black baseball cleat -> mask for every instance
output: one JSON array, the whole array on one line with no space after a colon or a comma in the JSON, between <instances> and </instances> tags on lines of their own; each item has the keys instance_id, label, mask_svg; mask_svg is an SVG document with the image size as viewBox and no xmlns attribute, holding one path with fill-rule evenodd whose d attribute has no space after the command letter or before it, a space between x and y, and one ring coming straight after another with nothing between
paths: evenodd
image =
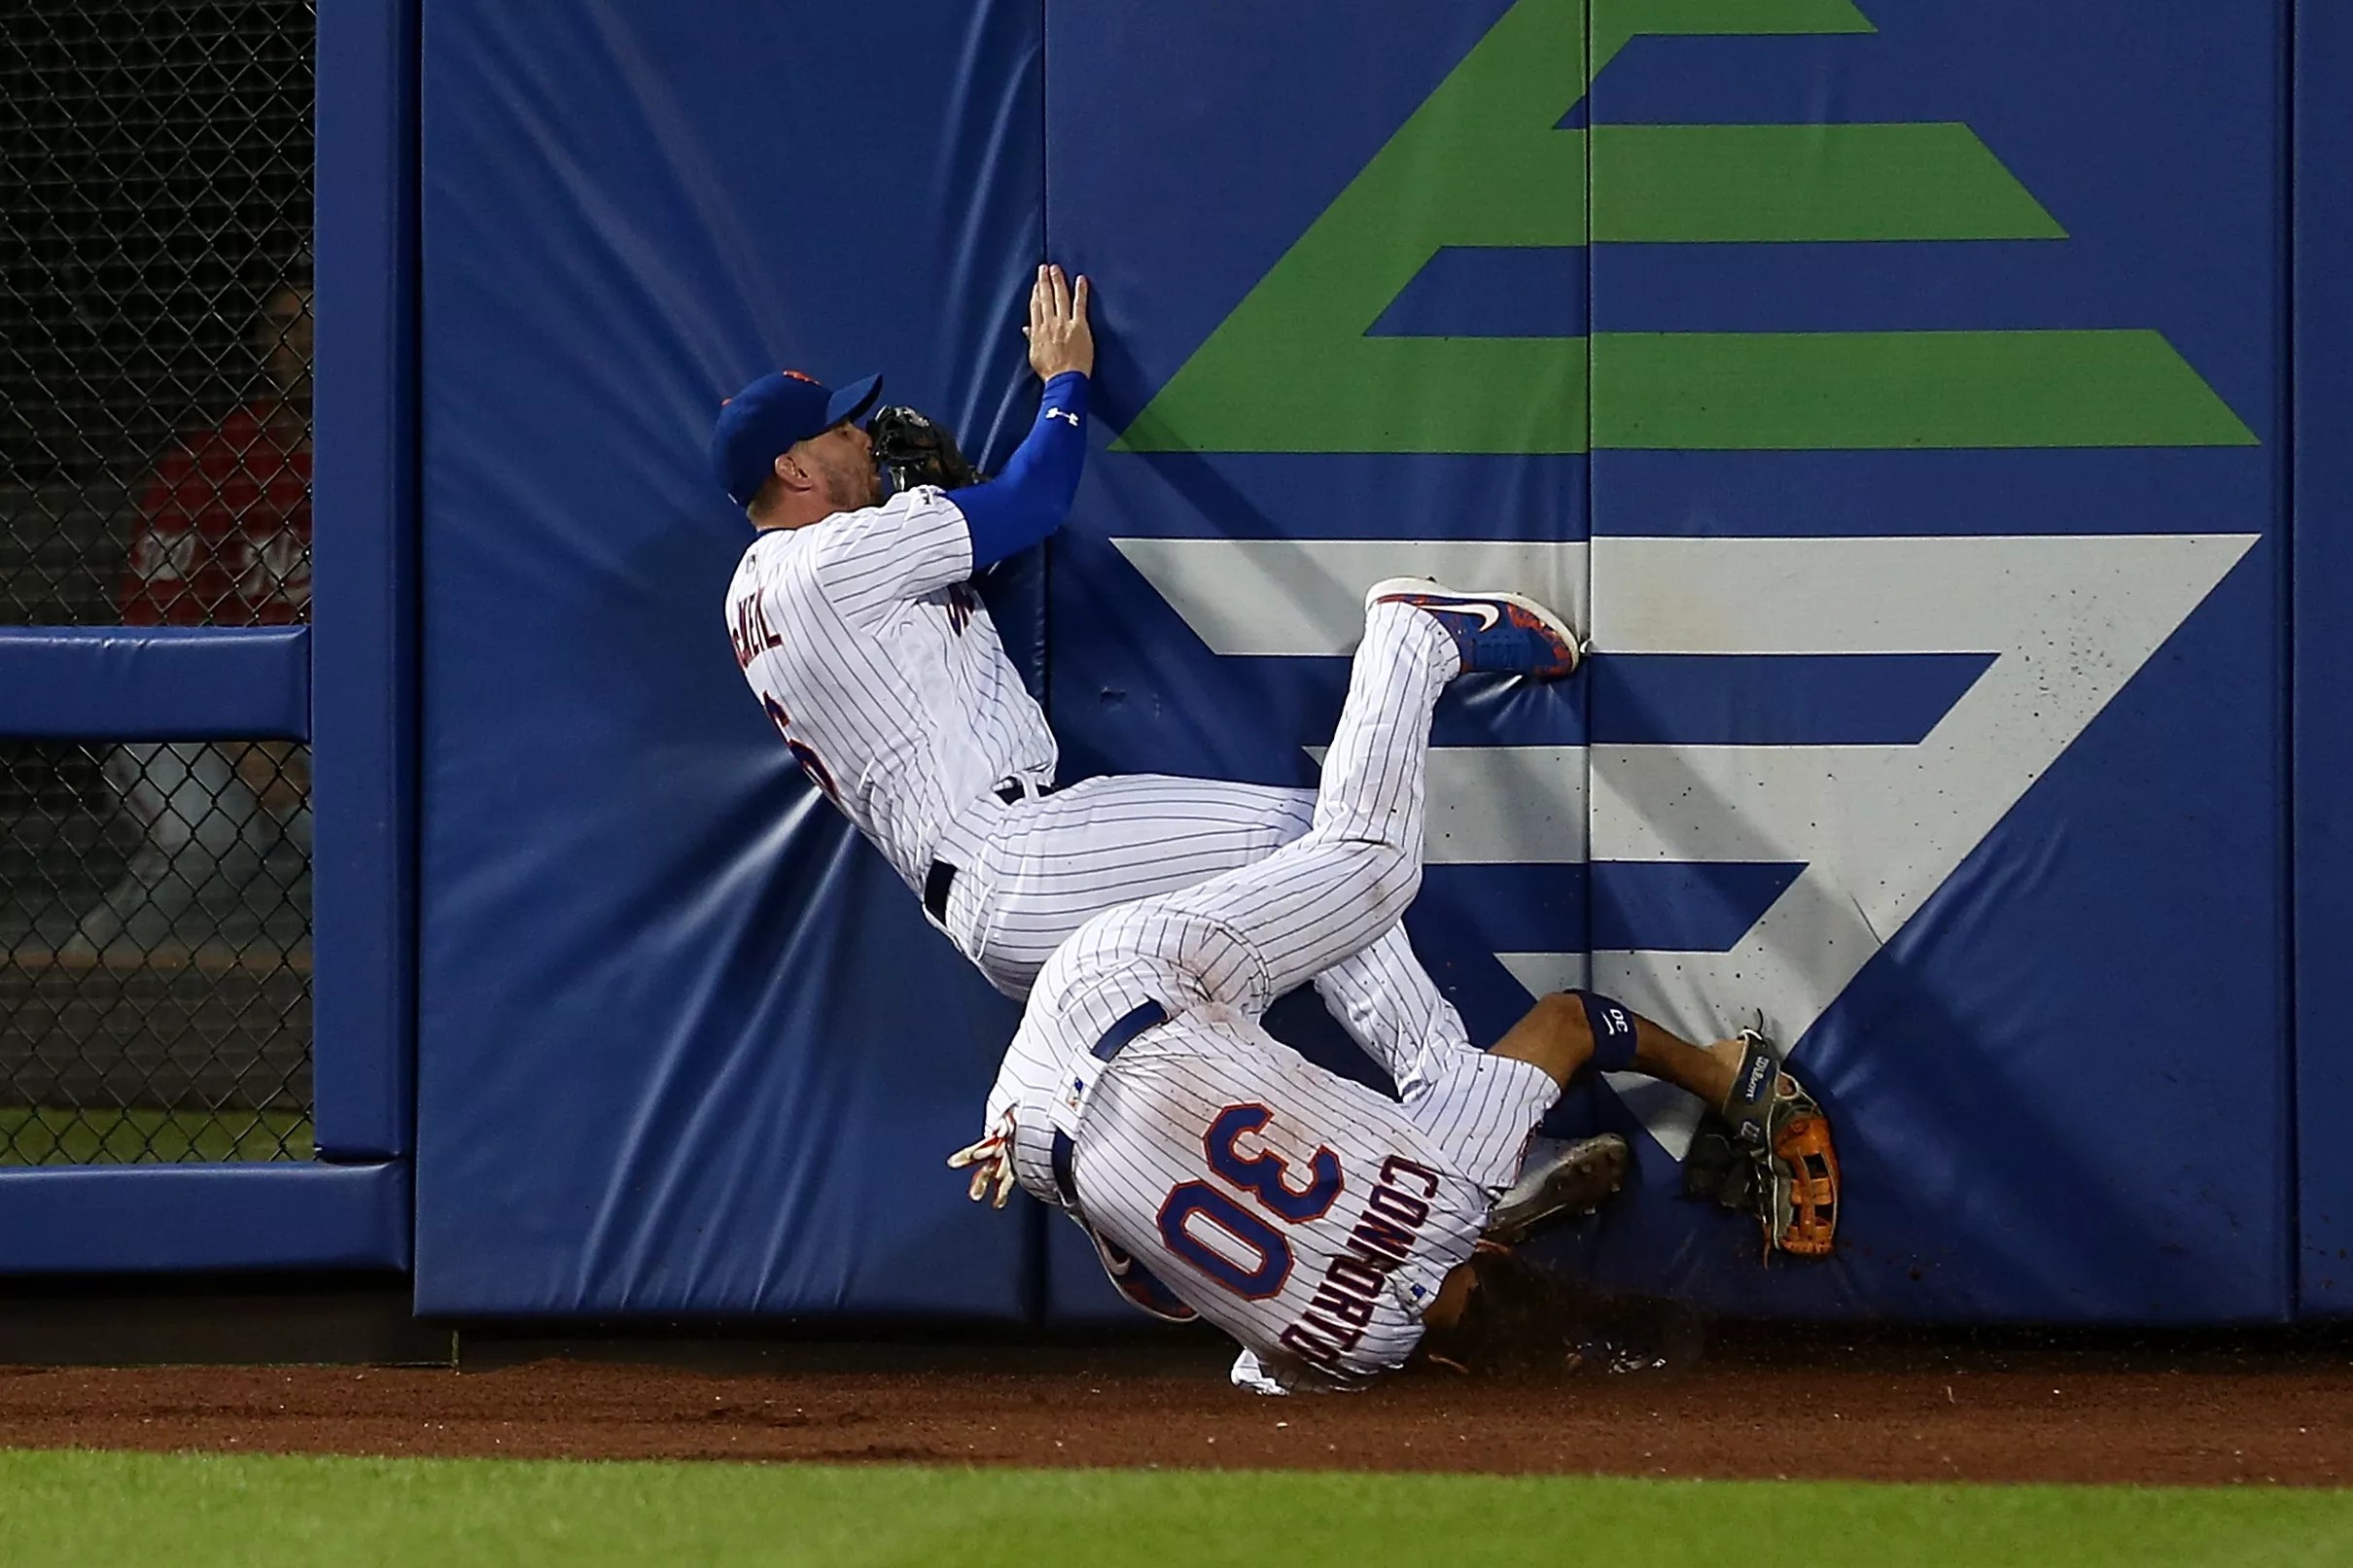
<instances>
[{"instance_id":1,"label":"black baseball cleat","mask_svg":"<svg viewBox=\"0 0 2353 1568\"><path fill-rule=\"evenodd\" d=\"M1576 634L1554 612L1526 596L1504 592L1457 592L1427 578L1396 577L1377 582L1366 592L1366 610L1382 603L1401 603L1427 612L1454 639L1465 673L1484 672L1517 674L1535 679L1557 679L1574 673L1582 659L1582 645Z\"/></svg>"},{"instance_id":2,"label":"black baseball cleat","mask_svg":"<svg viewBox=\"0 0 2353 1568\"><path fill-rule=\"evenodd\" d=\"M1632 1158L1627 1141L1617 1133L1604 1133L1561 1145L1530 1160L1501 1199L1491 1208L1483 1238L1506 1245L1518 1244L1554 1221L1592 1212L1622 1188Z\"/></svg>"}]
</instances>

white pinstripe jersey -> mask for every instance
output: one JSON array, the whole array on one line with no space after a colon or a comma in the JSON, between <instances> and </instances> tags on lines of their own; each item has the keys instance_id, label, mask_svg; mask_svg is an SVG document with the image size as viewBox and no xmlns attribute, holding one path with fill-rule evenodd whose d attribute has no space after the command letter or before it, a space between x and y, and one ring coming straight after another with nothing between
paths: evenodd
<instances>
[{"instance_id":1,"label":"white pinstripe jersey","mask_svg":"<svg viewBox=\"0 0 2353 1568\"><path fill-rule=\"evenodd\" d=\"M1089 921L1056 950L1039 976L986 1107L991 1132L1011 1131L1013 1174L1032 1196L1065 1206L1249 1350L1256 1383L1356 1382L1399 1366L1422 1336L1421 1312L1475 1245L1492 1201L1513 1180L1530 1130L1559 1096L1559 1084L1535 1063L1471 1051L1457 1020L1414 964L1396 924L1418 888L1430 713L1461 663L1450 636L1419 610L1384 603L1370 610L1309 832L1272 854L1191 887L1114 907ZM1265 1033L1258 1021L1280 993L1307 979L1353 964L1365 971L1358 1037L1400 1086L1394 1100L1311 1064ZM1068 1184L1055 1158L1057 1133L1070 1139ZM1107 1065L1095 1054L1108 1036L1116 1047Z\"/></svg>"},{"instance_id":2,"label":"white pinstripe jersey","mask_svg":"<svg viewBox=\"0 0 2353 1568\"><path fill-rule=\"evenodd\" d=\"M807 774L919 893L945 824L1008 776L1051 780L1058 750L1043 714L1005 654L993 623L969 582L973 564L968 527L959 508L936 488L919 486L871 508L836 514L811 526L762 532L744 554L728 589L725 616L743 676Z\"/></svg>"},{"instance_id":3,"label":"white pinstripe jersey","mask_svg":"<svg viewBox=\"0 0 2353 1568\"><path fill-rule=\"evenodd\" d=\"M1402 1365L1422 1334L1421 1318L1449 1272L1471 1255L1492 1198L1396 1100L1315 1066L1246 1021L1213 1013L1185 1015L1136 1041L1095 1079L1087 1097L1072 1163L1081 1215L1252 1353L1280 1384L1352 1383ZM1518 1063L1493 1062L1494 1109L1516 1146L1551 1097L1550 1087L1530 1105Z\"/></svg>"},{"instance_id":4,"label":"white pinstripe jersey","mask_svg":"<svg viewBox=\"0 0 2353 1568\"><path fill-rule=\"evenodd\" d=\"M1060 1205L1049 1151L1055 1131L1073 1139L1078 1218L1143 1263L1182 1299L1244 1345L1277 1385L1352 1384L1401 1365L1422 1336L1421 1316L1450 1270L1469 1258L1493 1197L1514 1177L1529 1132L1559 1094L1557 1085L1534 1064L1461 1048L1436 1054L1405 1104L1315 1065L1267 1034L1255 1020L1271 998L1257 944L1214 911L1215 885L1131 904L1101 915L1055 953L1007 1053L987 1105L990 1127L1013 1116L1016 1176L1032 1195ZM1089 1048L1142 999L1159 1001L1176 1016L1140 1036L1106 1066ZM1327 926L1313 896L1299 912L1302 935Z\"/></svg>"}]
</instances>

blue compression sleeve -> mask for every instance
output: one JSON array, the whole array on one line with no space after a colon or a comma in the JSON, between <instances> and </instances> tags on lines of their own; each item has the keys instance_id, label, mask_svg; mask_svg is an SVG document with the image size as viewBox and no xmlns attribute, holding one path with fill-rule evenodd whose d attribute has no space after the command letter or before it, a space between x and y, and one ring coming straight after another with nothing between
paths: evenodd
<instances>
[{"instance_id":1,"label":"blue compression sleeve","mask_svg":"<svg viewBox=\"0 0 2353 1568\"><path fill-rule=\"evenodd\" d=\"M975 573L1041 541L1064 522L1071 505L1083 466L1088 379L1082 372L1071 371L1057 375L1044 386L1037 421L999 476L981 484L946 492L966 518L970 535Z\"/></svg>"}]
</instances>

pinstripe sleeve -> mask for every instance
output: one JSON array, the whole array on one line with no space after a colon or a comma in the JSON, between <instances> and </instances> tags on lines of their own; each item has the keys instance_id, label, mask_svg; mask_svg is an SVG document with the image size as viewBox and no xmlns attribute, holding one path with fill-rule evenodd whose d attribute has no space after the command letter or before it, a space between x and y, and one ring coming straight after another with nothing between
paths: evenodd
<instances>
[{"instance_id":1,"label":"pinstripe sleeve","mask_svg":"<svg viewBox=\"0 0 2353 1568\"><path fill-rule=\"evenodd\" d=\"M896 604L911 602L970 577L973 570L970 535L964 514L936 488L924 486L900 494L880 506L840 514L820 523L811 565L819 584L844 619L870 621Z\"/></svg>"}]
</instances>

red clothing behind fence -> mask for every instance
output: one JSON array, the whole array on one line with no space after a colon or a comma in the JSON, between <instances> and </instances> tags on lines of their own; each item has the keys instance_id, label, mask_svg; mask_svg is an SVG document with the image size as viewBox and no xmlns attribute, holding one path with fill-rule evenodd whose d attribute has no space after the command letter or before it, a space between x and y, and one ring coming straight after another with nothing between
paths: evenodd
<instances>
[{"instance_id":1,"label":"red clothing behind fence","mask_svg":"<svg viewBox=\"0 0 2353 1568\"><path fill-rule=\"evenodd\" d=\"M120 595L123 623L129 625L266 625L305 621L310 599L311 456L299 436L280 437L268 421L275 402L264 400L234 412L216 429L193 434L160 462L144 494Z\"/></svg>"}]
</instances>

